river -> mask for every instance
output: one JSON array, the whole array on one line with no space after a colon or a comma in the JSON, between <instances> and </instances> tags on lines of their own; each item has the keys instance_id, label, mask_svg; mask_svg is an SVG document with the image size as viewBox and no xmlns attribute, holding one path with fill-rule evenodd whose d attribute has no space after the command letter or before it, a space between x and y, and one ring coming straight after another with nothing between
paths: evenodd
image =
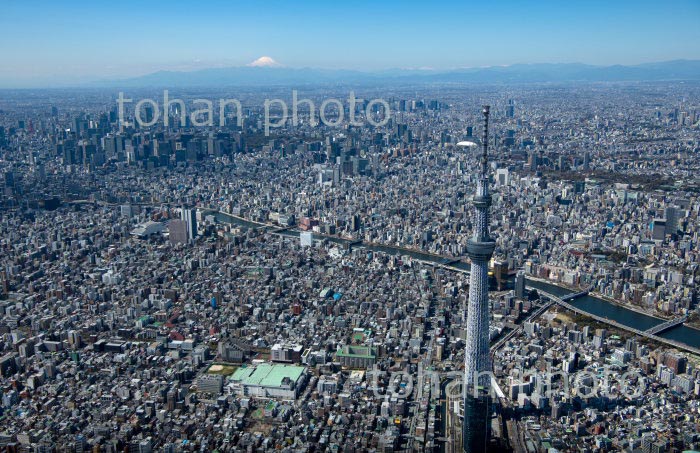
<instances>
[{"instance_id":1,"label":"river","mask_svg":"<svg viewBox=\"0 0 700 453\"><path fill-rule=\"evenodd\" d=\"M597 297L588 295L569 302L588 313L589 313L615 321L621 324L641 330L646 330L664 322L663 319L643 314ZM442 263L445 258L430 254L416 251L411 251L393 246L363 243L357 246L371 251L382 252L393 255L407 255L419 260L434 263ZM696 348L700 348L700 330L680 325L658 335L661 337L677 341ZM218 211L215 215L217 221L234 224L250 228L258 228L262 226L272 229L272 227L238 218ZM527 284L535 288L540 288L555 295L560 297L574 292L566 288L550 283L528 280ZM316 235L338 244L344 245L352 242L352 241L336 237ZM469 264L461 261L454 264L447 264L444 266L461 270L469 270ZM295 230L286 230L280 234L292 237L298 237L300 233Z\"/></svg>"}]
</instances>

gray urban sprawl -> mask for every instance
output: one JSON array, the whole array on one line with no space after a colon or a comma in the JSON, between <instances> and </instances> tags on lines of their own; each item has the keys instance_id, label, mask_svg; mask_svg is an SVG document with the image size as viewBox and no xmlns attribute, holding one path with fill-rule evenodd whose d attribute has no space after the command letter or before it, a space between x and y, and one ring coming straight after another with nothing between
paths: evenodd
<instances>
[{"instance_id":1,"label":"gray urban sprawl","mask_svg":"<svg viewBox=\"0 0 700 453\"><path fill-rule=\"evenodd\" d=\"M115 92L100 90L3 91L0 97L0 395L0 446L15 451L452 451L459 440L459 402L445 388L463 369L468 288L467 243L473 232L471 198L478 175L479 152L455 146L460 140L480 141L480 104L491 103L489 172L493 197L489 230L497 245L490 266L490 332L496 407L491 424L500 444L521 451L676 451L700 449L700 325L697 284L700 249L700 85L661 83L499 86L411 86L386 88L308 88L298 92L319 106L325 98L344 99L351 90L361 99L356 112L361 126L314 124L302 105L298 123L266 129L262 98L288 99L292 90L170 90L171 98L239 98L243 111L227 110L224 126L194 127L175 104L168 109L169 123L140 128L127 104L127 126L119 121ZM546 282L568 292L587 291L608 309L679 322L655 338L627 329L572 312L526 282ZM365 108L368 100L380 98L390 105L390 118L381 127L362 120L368 112L377 121L383 112ZM134 90L130 98L158 97L155 90ZM154 118L147 108L139 117Z\"/></svg>"}]
</instances>

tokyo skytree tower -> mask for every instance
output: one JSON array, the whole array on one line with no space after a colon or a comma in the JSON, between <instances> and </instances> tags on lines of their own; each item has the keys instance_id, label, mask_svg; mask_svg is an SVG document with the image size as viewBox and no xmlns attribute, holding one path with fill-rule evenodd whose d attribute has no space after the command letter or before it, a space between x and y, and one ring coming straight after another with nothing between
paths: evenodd
<instances>
[{"instance_id":1,"label":"tokyo skytree tower","mask_svg":"<svg viewBox=\"0 0 700 453\"><path fill-rule=\"evenodd\" d=\"M489 209L492 202L489 190L488 161L488 125L490 108L487 104L483 109L484 123L482 145L482 153L476 190L473 200L475 211L473 236L468 240L467 253L471 260L471 272L467 312L464 385L465 396L462 443L465 452L475 453L485 452L488 444L490 417L490 401L489 396L491 363L489 352L488 264L495 248L495 241L489 236Z\"/></svg>"}]
</instances>

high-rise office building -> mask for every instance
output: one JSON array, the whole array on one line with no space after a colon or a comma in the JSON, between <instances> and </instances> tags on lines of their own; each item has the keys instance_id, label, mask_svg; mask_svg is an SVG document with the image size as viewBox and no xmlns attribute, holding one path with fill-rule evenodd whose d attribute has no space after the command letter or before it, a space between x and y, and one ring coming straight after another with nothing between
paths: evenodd
<instances>
[{"instance_id":1,"label":"high-rise office building","mask_svg":"<svg viewBox=\"0 0 700 453\"><path fill-rule=\"evenodd\" d=\"M187 223L183 220L178 220L176 219L171 221L168 225L169 239L171 243L187 243L188 241Z\"/></svg>"},{"instance_id":2,"label":"high-rise office building","mask_svg":"<svg viewBox=\"0 0 700 453\"><path fill-rule=\"evenodd\" d=\"M515 296L520 299L524 299L526 292L526 288L525 275L524 271L520 270L516 275L515 286Z\"/></svg>"},{"instance_id":3,"label":"high-rise office building","mask_svg":"<svg viewBox=\"0 0 700 453\"><path fill-rule=\"evenodd\" d=\"M489 235L489 209L492 202L489 190L488 161L488 134L489 106L483 106L484 123L481 164L476 190L473 200L475 211L473 234L467 245L467 253L471 260L471 269L466 332L464 388L465 394L462 443L464 452L477 453L486 452L489 439L490 400L489 395L490 377L487 373L491 368L489 349L489 335L488 264L495 248L495 242Z\"/></svg>"},{"instance_id":4,"label":"high-rise office building","mask_svg":"<svg viewBox=\"0 0 700 453\"><path fill-rule=\"evenodd\" d=\"M496 170L496 182L497 184L502 186L506 186L510 184L510 177L509 170L506 168L500 168Z\"/></svg>"},{"instance_id":5,"label":"high-rise office building","mask_svg":"<svg viewBox=\"0 0 700 453\"><path fill-rule=\"evenodd\" d=\"M305 231L300 233L300 245L303 247L309 247L313 246L313 234L314 233Z\"/></svg>"},{"instance_id":6,"label":"high-rise office building","mask_svg":"<svg viewBox=\"0 0 700 453\"><path fill-rule=\"evenodd\" d=\"M665 237L666 233L666 220L657 218L652 221L651 227L652 231L652 239L655 240L663 241Z\"/></svg>"},{"instance_id":7,"label":"high-rise office building","mask_svg":"<svg viewBox=\"0 0 700 453\"><path fill-rule=\"evenodd\" d=\"M666 235L675 234L678 229L678 209L672 206L665 209L665 214L666 222L665 233Z\"/></svg>"},{"instance_id":8,"label":"high-rise office building","mask_svg":"<svg viewBox=\"0 0 700 453\"><path fill-rule=\"evenodd\" d=\"M509 118L514 118L514 105L513 100L508 100L508 104L506 108L506 117Z\"/></svg>"},{"instance_id":9,"label":"high-rise office building","mask_svg":"<svg viewBox=\"0 0 700 453\"><path fill-rule=\"evenodd\" d=\"M181 220L185 222L187 229L187 237L190 241L195 239L197 235L197 228L196 209L190 209L182 208L181 215Z\"/></svg>"}]
</instances>

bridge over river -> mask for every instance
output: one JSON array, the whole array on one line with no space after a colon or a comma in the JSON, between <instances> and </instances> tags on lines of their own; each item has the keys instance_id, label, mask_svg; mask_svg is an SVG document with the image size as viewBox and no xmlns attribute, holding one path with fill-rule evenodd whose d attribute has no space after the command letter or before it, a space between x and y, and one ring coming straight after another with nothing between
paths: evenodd
<instances>
[{"instance_id":1,"label":"bridge over river","mask_svg":"<svg viewBox=\"0 0 700 453\"><path fill-rule=\"evenodd\" d=\"M679 318L669 321L638 312L598 297L591 296L588 290L577 292L551 282L528 278L527 285L541 293L545 292L561 299L565 303L574 308L576 312L593 317L609 324L615 323L630 331L638 331L642 334L686 350L700 351L700 330L685 326L686 319ZM400 256L408 256L418 261L451 270L468 274L470 269L469 263L459 258L442 256L395 246L369 243L357 238L352 239L314 233L315 239L326 240L348 247L358 248ZM299 237L300 231L294 228L282 228L278 225L255 222L220 211L209 210L219 221L257 229L266 229L271 232L292 237Z\"/></svg>"}]
</instances>

